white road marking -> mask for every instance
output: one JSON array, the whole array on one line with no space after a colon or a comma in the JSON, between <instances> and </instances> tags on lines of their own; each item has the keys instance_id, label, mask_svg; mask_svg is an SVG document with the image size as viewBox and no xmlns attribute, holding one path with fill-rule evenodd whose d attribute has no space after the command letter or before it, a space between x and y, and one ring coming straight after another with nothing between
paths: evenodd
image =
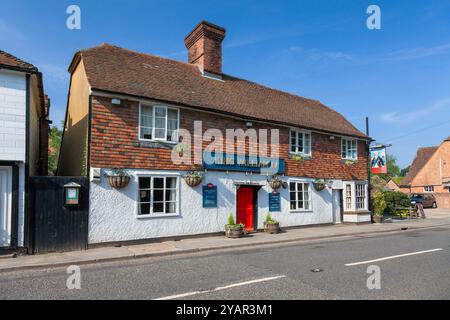
<instances>
[{"instance_id":1,"label":"white road marking","mask_svg":"<svg viewBox=\"0 0 450 320\"><path fill-rule=\"evenodd\" d=\"M434 252L444 250L441 248L436 248L438 249L434 249L428 250L415 252L397 255L387 257L371 260L364 261L346 264L344 265L347 266L354 266L359 265L368 264L381 261L398 258L415 255Z\"/></svg>"},{"instance_id":2,"label":"white road marking","mask_svg":"<svg viewBox=\"0 0 450 320\"><path fill-rule=\"evenodd\" d=\"M154 299L155 300L169 300L181 298L200 294L204 294L206 293L219 291L228 289L247 285L275 280L287 277L283 275L279 276L277 276L258 279L241 282L215 288L210 290L198 291L194 291L186 293L168 296L160 298Z\"/></svg>"}]
</instances>

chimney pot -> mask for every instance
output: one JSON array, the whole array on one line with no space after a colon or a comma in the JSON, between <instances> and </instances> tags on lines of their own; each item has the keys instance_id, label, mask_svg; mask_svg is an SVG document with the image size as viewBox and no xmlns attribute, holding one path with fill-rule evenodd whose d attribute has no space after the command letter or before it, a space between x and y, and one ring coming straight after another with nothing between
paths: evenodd
<instances>
[{"instance_id":1,"label":"chimney pot","mask_svg":"<svg viewBox=\"0 0 450 320\"><path fill-rule=\"evenodd\" d=\"M185 37L185 44L188 50L188 61L192 64L198 65L203 72L210 73L221 76L222 74L222 42L225 38L226 30L223 28L208 22L202 21Z\"/></svg>"}]
</instances>

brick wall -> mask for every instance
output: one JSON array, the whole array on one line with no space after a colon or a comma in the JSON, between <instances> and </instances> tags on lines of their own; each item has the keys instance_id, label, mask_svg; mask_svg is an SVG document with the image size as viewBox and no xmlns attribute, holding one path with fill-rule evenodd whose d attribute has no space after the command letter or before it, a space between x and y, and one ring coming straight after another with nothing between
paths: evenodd
<instances>
[{"instance_id":1,"label":"brick wall","mask_svg":"<svg viewBox=\"0 0 450 320\"><path fill-rule=\"evenodd\" d=\"M154 148L139 146L138 141L139 106L137 102L123 101L121 106L111 105L111 99L100 97L94 97L92 109L91 146L91 166L102 168L119 168L183 170L190 170L192 166L173 164L171 160L171 150L166 148ZM280 158L286 160L286 175L319 178L332 178L349 180L354 179L367 180L367 150L365 142L360 141L358 145L358 162L350 167L346 166L341 158L341 141L338 137L334 140L330 140L328 135L312 133L312 158L299 163L289 158L289 129L285 127L278 127L254 122L253 129L280 129ZM203 122L203 132L210 128L215 128L221 130L225 136L226 129L241 129L246 130L245 121L213 114L184 109L180 109L180 128L194 132L194 120ZM203 142L203 149L207 146L208 142ZM248 152L248 142L245 148Z\"/></svg>"},{"instance_id":2,"label":"brick wall","mask_svg":"<svg viewBox=\"0 0 450 320\"><path fill-rule=\"evenodd\" d=\"M411 192L416 193L424 193L424 186L433 186L436 193L448 193L448 189L444 187L442 183L446 181L450 180L450 141L444 141L433 155L415 177L412 182L411 188Z\"/></svg>"}]
</instances>

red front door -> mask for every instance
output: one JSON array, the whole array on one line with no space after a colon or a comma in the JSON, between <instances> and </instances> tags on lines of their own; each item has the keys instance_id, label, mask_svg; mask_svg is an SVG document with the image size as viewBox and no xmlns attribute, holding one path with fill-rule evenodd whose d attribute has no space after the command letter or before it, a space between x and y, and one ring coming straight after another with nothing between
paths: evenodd
<instances>
[{"instance_id":1,"label":"red front door","mask_svg":"<svg viewBox=\"0 0 450 320\"><path fill-rule=\"evenodd\" d=\"M241 223L245 225L245 229L249 231L254 230L254 189L251 187L239 187L237 194L237 223Z\"/></svg>"}]
</instances>

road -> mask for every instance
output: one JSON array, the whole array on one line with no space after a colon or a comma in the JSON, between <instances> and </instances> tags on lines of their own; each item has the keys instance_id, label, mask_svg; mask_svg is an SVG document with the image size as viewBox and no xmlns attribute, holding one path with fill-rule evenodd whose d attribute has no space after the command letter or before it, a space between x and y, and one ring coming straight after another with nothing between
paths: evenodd
<instances>
[{"instance_id":1,"label":"road","mask_svg":"<svg viewBox=\"0 0 450 320\"><path fill-rule=\"evenodd\" d=\"M69 290L66 286L67 275L66 268L61 268L0 273L0 299L192 299L196 300L207 299L450 299L450 227L442 227L417 231L406 231L396 234L359 237L343 240L322 241L305 244L293 244L267 248L213 252L161 258L151 258L81 266L81 290ZM380 289L368 290L367 285L367 267L377 265L381 271ZM318 267L322 272L311 272Z\"/></svg>"}]
</instances>

